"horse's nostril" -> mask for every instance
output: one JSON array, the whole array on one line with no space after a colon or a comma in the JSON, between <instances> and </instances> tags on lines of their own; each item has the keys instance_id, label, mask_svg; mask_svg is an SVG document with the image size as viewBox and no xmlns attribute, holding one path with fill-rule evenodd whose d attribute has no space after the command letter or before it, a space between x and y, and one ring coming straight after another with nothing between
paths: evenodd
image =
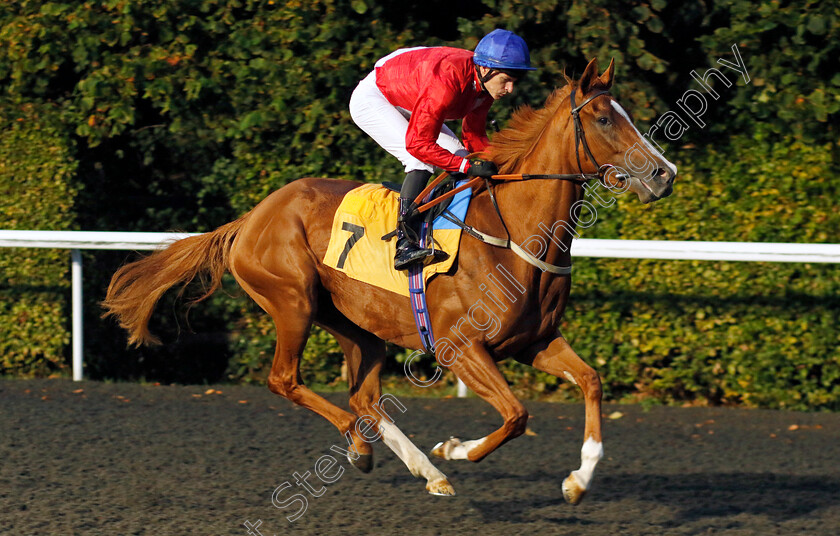
<instances>
[{"instance_id":1,"label":"horse's nostril","mask_svg":"<svg viewBox=\"0 0 840 536\"><path fill-rule=\"evenodd\" d=\"M673 173L669 170L665 168L658 168L652 173L653 177L661 178L664 182L669 184L672 183L675 177L675 173Z\"/></svg>"}]
</instances>

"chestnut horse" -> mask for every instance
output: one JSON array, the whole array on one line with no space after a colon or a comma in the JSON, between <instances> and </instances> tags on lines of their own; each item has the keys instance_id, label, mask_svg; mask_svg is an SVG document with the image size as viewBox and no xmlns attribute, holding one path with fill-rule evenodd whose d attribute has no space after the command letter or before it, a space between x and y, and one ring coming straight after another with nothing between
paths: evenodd
<instances>
[{"instance_id":1,"label":"chestnut horse","mask_svg":"<svg viewBox=\"0 0 840 536\"><path fill-rule=\"evenodd\" d=\"M155 343L147 325L156 303L166 290L200 275L209 276L210 287L204 297L216 290L226 269L275 322L278 340L267 386L270 390L328 419L355 447L358 453L350 461L365 472L372 467L372 448L356 426L360 416L379 416L380 373L385 357L385 340L408 349L422 348L408 298L354 280L322 263L329 243L333 217L344 195L361 183L342 180L307 178L292 182L268 196L250 212L212 232L180 240L140 260L123 266L113 277L103 305L129 333L130 344ZM525 431L529 413L512 393L496 363L507 356L579 385L585 401L585 425L581 467L562 481L563 496L576 505L589 488L595 466L603 455L600 412L601 386L598 374L576 354L558 330L570 291L571 277L535 267L507 249L464 236L454 268L429 280L427 298L435 333L455 333L461 342L457 358L443 364L502 415L503 425L483 438L462 442L454 437L436 446L433 453L446 459L478 461ZM520 108L507 128L496 134L483 156L497 162L502 174L597 173L605 165L625 166L625 154L634 147L645 147L651 165L608 178L600 174L602 185L632 191L645 203L670 195L676 169L641 136L622 107L608 93L613 81L613 64L599 77L596 60L591 61L577 83L570 80L547 99L544 109ZM487 189L475 194L465 223L476 229L520 242L550 227L540 260L551 265L568 266L575 222L574 203L584 198L581 180L523 180L498 184L494 190L501 221ZM300 359L313 322L335 336L346 356L352 414L336 406L303 385L299 371ZM388 419L376 418L380 436L415 476L423 476L429 493L453 496L454 490L444 474ZM496 303L498 323L493 328L462 318L483 296ZM494 267L502 267L511 284L506 302L499 287L494 295L483 282ZM576 112L584 139L575 136Z\"/></svg>"}]
</instances>

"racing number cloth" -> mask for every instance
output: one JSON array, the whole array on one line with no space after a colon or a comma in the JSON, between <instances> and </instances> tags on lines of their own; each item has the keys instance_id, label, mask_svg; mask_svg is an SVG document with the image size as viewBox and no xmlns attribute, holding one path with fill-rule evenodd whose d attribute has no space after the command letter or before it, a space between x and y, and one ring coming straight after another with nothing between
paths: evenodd
<instances>
[{"instance_id":1,"label":"racing number cloth","mask_svg":"<svg viewBox=\"0 0 840 536\"><path fill-rule=\"evenodd\" d=\"M398 194L378 184L366 184L347 193L335 214L328 249L322 262L328 266L344 273L353 279L409 297L407 271L396 271L393 266L396 247L396 237L384 242L381 237L396 229L399 203ZM461 229L451 228L434 229L434 237L437 247L450 255L442 262L425 266L423 271L424 281L428 281L434 274L446 272L453 264L458 251ZM449 209L463 219L469 200L469 195L459 201L457 195Z\"/></svg>"}]
</instances>

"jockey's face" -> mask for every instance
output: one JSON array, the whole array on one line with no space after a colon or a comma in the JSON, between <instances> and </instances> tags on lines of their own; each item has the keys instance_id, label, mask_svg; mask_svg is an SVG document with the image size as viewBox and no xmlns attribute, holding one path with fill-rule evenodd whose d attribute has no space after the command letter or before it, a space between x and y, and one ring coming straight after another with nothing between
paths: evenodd
<instances>
[{"instance_id":1,"label":"jockey's face","mask_svg":"<svg viewBox=\"0 0 840 536\"><path fill-rule=\"evenodd\" d=\"M493 99L497 100L513 92L515 83L517 79L503 72L496 72L490 79L486 81L484 85L486 89L493 98ZM488 67L479 66L479 71L482 77L486 75L490 70Z\"/></svg>"}]
</instances>

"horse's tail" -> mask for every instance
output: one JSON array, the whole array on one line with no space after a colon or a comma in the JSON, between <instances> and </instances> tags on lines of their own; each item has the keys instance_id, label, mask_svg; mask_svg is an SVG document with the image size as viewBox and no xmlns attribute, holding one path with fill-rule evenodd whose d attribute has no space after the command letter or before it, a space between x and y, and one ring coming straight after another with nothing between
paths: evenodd
<instances>
[{"instance_id":1,"label":"horse's tail","mask_svg":"<svg viewBox=\"0 0 840 536\"><path fill-rule=\"evenodd\" d=\"M197 276L201 276L205 286L205 293L193 301L198 302L208 297L219 288L223 275L229 268L229 255L234 239L251 213L220 227L214 231L182 239L139 260L123 266L113 275L102 305L107 311L101 316L116 316L121 326L129 332L129 345L160 344L160 340L149 332L148 324L156 304L164 293L172 287L179 284L184 287Z\"/></svg>"}]
</instances>

